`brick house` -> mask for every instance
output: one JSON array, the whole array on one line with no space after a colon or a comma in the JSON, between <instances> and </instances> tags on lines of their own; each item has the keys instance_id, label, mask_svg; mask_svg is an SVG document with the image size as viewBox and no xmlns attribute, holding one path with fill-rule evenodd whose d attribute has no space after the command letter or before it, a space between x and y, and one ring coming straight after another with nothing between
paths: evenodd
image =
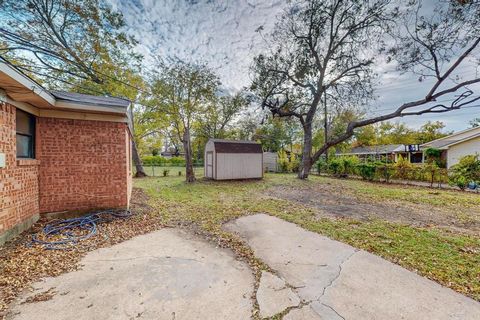
<instances>
[{"instance_id":1,"label":"brick house","mask_svg":"<svg viewBox=\"0 0 480 320\"><path fill-rule=\"evenodd\" d=\"M85 211L102 208L120 208L129 206L132 185L131 156L131 137L128 114L130 102L125 99L48 91L13 67L0 61L0 245L28 228L44 213L76 211Z\"/></svg>"}]
</instances>

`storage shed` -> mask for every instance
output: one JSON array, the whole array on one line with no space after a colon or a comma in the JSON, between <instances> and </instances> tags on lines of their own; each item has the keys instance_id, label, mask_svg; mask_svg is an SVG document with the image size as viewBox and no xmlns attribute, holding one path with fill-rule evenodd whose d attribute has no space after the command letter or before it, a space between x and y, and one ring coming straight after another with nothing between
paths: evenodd
<instances>
[{"instance_id":1,"label":"storage shed","mask_svg":"<svg viewBox=\"0 0 480 320\"><path fill-rule=\"evenodd\" d=\"M210 139L207 143L205 149L205 158L204 165L205 177L216 180L252 179L263 178L263 151L260 144L252 141L239 141L215 139Z\"/></svg>"}]
</instances>

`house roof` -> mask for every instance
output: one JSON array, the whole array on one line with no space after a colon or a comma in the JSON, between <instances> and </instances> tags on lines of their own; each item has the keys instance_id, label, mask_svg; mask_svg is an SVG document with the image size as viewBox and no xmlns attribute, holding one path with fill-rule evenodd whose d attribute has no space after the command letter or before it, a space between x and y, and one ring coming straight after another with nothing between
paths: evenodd
<instances>
[{"instance_id":1,"label":"house roof","mask_svg":"<svg viewBox=\"0 0 480 320\"><path fill-rule=\"evenodd\" d=\"M211 139L214 144L215 151L218 153L263 153L262 145L254 141L236 140L212 139Z\"/></svg>"},{"instance_id":2,"label":"house roof","mask_svg":"<svg viewBox=\"0 0 480 320\"><path fill-rule=\"evenodd\" d=\"M480 137L480 127L470 128L450 135L439 139L437 139L421 145L422 148L428 148L447 149L451 146L470 140L476 138Z\"/></svg>"},{"instance_id":3,"label":"house roof","mask_svg":"<svg viewBox=\"0 0 480 320\"><path fill-rule=\"evenodd\" d=\"M76 112L101 113L124 116L128 116L128 108L131 104L129 100L119 98L103 96L97 96L59 91L49 91L36 82L6 60L0 60L0 89L4 90L7 96L12 100L17 102L26 103L36 108L42 109L71 111Z\"/></svg>"},{"instance_id":4,"label":"house roof","mask_svg":"<svg viewBox=\"0 0 480 320\"><path fill-rule=\"evenodd\" d=\"M392 153L405 151L405 148L403 144L390 144L388 145L387 145L365 146L352 148L353 149L349 152L343 153L338 153L341 154L354 154L358 155L367 154L390 154Z\"/></svg>"},{"instance_id":5,"label":"house roof","mask_svg":"<svg viewBox=\"0 0 480 320\"><path fill-rule=\"evenodd\" d=\"M49 92L39 84L22 72L16 67L0 60L0 88L4 90L8 96L17 101L30 104L42 108L48 108L53 107L55 103L55 99L51 93Z\"/></svg>"},{"instance_id":6,"label":"house roof","mask_svg":"<svg viewBox=\"0 0 480 320\"><path fill-rule=\"evenodd\" d=\"M67 92L63 91L50 91L54 97L58 100L68 101L83 104L101 106L107 106L124 108L128 108L130 104L130 101L125 99L121 98L106 96L97 96L85 94Z\"/></svg>"}]
</instances>

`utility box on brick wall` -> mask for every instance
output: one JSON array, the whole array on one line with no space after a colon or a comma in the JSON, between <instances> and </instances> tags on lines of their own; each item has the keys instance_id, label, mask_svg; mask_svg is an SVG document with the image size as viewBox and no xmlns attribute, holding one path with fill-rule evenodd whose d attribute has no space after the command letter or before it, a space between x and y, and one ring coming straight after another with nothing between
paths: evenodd
<instances>
[{"instance_id":1,"label":"utility box on brick wall","mask_svg":"<svg viewBox=\"0 0 480 320\"><path fill-rule=\"evenodd\" d=\"M6 166L6 160L5 153L0 153L0 169L3 168L7 167Z\"/></svg>"}]
</instances>

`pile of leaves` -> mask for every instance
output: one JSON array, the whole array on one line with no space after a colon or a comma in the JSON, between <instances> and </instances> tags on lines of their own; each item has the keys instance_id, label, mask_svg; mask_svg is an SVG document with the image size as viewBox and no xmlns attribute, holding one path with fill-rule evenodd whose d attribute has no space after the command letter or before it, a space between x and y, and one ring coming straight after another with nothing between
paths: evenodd
<instances>
[{"instance_id":1,"label":"pile of leaves","mask_svg":"<svg viewBox=\"0 0 480 320\"><path fill-rule=\"evenodd\" d=\"M30 231L24 233L11 242L0 248L0 319L4 318L9 304L24 290L29 289L30 285L44 277L57 276L63 273L74 271L80 268L79 261L88 252L103 247L107 247L127 240L135 236L148 233L162 228L164 225L159 217L155 215L147 204L147 196L139 189L133 190L131 209L134 215L127 219L116 220L98 225L97 235L83 241L76 246L68 250L48 250L40 245L34 245L31 240L33 234L39 232L48 221L44 219L39 220Z\"/></svg>"}]
</instances>

